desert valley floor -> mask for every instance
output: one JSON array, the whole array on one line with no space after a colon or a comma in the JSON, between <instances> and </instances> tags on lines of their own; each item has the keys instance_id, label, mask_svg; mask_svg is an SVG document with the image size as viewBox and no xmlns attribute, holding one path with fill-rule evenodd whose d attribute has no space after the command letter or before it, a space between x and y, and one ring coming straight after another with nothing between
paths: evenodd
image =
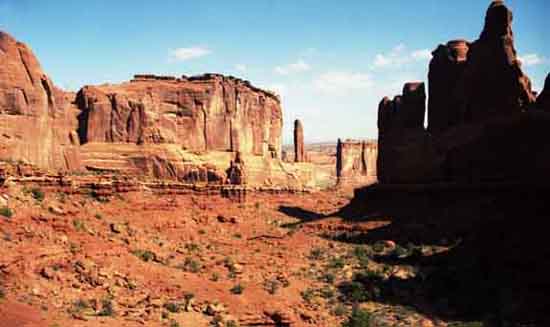
<instances>
[{"instance_id":1,"label":"desert valley floor","mask_svg":"<svg viewBox=\"0 0 550 327\"><path fill-rule=\"evenodd\" d=\"M399 263L399 259L411 256L428 256L446 250L447 246L428 244L397 245L391 240L355 245L344 237L386 226L389 221L347 222L336 213L351 200L351 190L293 195L252 195L245 204L218 197L190 196L159 196L145 192L125 194L108 199L85 195L71 195L12 187L8 194L15 215L0 218L0 245L4 251L0 263L2 294L0 314L8 324L30 326L157 326L206 326L219 320L221 326L232 326L231 321L249 325L336 326L350 313L353 303L360 302L371 310L376 326L447 326L444 320L431 317L430 308L415 300L418 308L381 301L385 287L352 282L359 277L376 280L406 280L419 274L417 267ZM415 291L410 288L391 291L402 296Z\"/></svg>"}]
</instances>

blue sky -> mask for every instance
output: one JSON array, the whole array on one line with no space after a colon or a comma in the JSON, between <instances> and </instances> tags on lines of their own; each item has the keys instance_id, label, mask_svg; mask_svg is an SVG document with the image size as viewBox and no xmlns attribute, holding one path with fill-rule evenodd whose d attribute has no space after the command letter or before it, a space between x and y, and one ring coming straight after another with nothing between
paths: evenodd
<instances>
[{"instance_id":1,"label":"blue sky","mask_svg":"<svg viewBox=\"0 0 550 327\"><path fill-rule=\"evenodd\" d=\"M209 1L172 0L168 1L108 0L71 1L67 0L0 0L0 28L30 45L38 56L43 67L59 87L75 90L84 85L128 80L136 73L150 73L174 75L216 72L238 76L249 80L255 85L277 91L282 95L285 123L284 142L291 141L292 120L299 117L304 123L306 141L333 141L337 138L376 138L376 118L378 101L385 95L391 96L400 93L404 81L426 80L429 53L439 44L455 38L476 39L482 28L485 11L490 1L471 0L463 1L426 0L413 2L392 0L380 1L259 0ZM550 11L550 0L507 0L507 5L514 11L514 31L518 53L524 60L524 67L537 89L542 87L545 76L550 70L549 24L546 16Z\"/></svg>"}]
</instances>

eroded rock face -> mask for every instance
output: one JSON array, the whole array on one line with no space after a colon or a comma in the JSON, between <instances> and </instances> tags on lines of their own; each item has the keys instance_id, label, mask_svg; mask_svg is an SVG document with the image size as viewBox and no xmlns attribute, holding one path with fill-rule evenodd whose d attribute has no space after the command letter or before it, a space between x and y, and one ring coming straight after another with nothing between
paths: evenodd
<instances>
[{"instance_id":1,"label":"eroded rock face","mask_svg":"<svg viewBox=\"0 0 550 327\"><path fill-rule=\"evenodd\" d=\"M180 79L145 75L138 75L130 82L121 84L95 87L85 87L78 92L77 103L82 112L80 116L79 133L81 143L95 142L148 144L181 144L183 148L192 151L238 151L248 154L276 157L280 157L281 143L282 111L278 97L268 92L252 87L248 82L220 75L209 74L203 76Z\"/></svg>"},{"instance_id":2,"label":"eroded rock face","mask_svg":"<svg viewBox=\"0 0 550 327\"><path fill-rule=\"evenodd\" d=\"M512 12L506 7L502 1L493 1L487 10L484 28L479 39L471 44L468 51L466 64L462 76L458 82L455 96L459 103L461 121L470 122L477 122L482 121L505 114L520 112L535 102L529 78L522 71L521 64L517 58L512 29Z\"/></svg>"},{"instance_id":3,"label":"eroded rock face","mask_svg":"<svg viewBox=\"0 0 550 327\"><path fill-rule=\"evenodd\" d=\"M304 162L306 161L306 157L304 145L304 139L303 128L302 124L300 120L295 120L294 125L294 162Z\"/></svg>"},{"instance_id":4,"label":"eroded rock face","mask_svg":"<svg viewBox=\"0 0 550 327\"><path fill-rule=\"evenodd\" d=\"M548 74L545 80L544 88L540 94L537 98L537 100L536 104L538 109L550 112L550 74Z\"/></svg>"},{"instance_id":5,"label":"eroded rock face","mask_svg":"<svg viewBox=\"0 0 550 327\"><path fill-rule=\"evenodd\" d=\"M338 138L336 156L336 173L339 184L350 184L348 183L361 184L366 183L369 179L373 181L376 177L376 165L378 152L377 149L377 144L373 142L350 140L343 141Z\"/></svg>"},{"instance_id":6,"label":"eroded rock face","mask_svg":"<svg viewBox=\"0 0 550 327\"><path fill-rule=\"evenodd\" d=\"M429 83L428 116L428 131L433 134L436 134L446 130L450 127L456 125L460 120L459 102L455 95L455 90L457 82L463 74L465 67L469 46L466 40L453 40L444 45L439 45L437 49L432 52L432 58L430 62L428 79Z\"/></svg>"},{"instance_id":7,"label":"eroded rock face","mask_svg":"<svg viewBox=\"0 0 550 327\"><path fill-rule=\"evenodd\" d=\"M38 61L29 47L5 33L0 31L0 158L7 160L21 160L43 168L50 168L68 170L78 169L80 165L78 150L79 142L77 135L73 132L76 126L75 112L71 108L65 94L56 88L48 77L42 70Z\"/></svg>"}]
</instances>

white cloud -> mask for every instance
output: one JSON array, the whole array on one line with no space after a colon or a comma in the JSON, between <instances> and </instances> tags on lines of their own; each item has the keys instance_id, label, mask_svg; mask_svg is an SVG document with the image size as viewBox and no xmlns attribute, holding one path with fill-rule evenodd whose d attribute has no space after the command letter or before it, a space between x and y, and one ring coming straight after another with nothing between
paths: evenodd
<instances>
[{"instance_id":1,"label":"white cloud","mask_svg":"<svg viewBox=\"0 0 550 327\"><path fill-rule=\"evenodd\" d=\"M287 90L288 90L287 86L285 84L275 83L276 84L271 84L261 88L275 93L280 96L283 96L287 94Z\"/></svg>"},{"instance_id":2,"label":"white cloud","mask_svg":"<svg viewBox=\"0 0 550 327\"><path fill-rule=\"evenodd\" d=\"M519 55L518 58L522 63L525 67L533 66L541 64L546 62L545 58L542 57L535 53L530 53L532 54Z\"/></svg>"},{"instance_id":3,"label":"white cloud","mask_svg":"<svg viewBox=\"0 0 550 327\"><path fill-rule=\"evenodd\" d=\"M344 95L352 91L363 90L369 90L374 84L370 75L363 73L358 73L339 71L331 72L325 73L319 76L313 81L313 85L316 90L326 93L329 93L335 95Z\"/></svg>"},{"instance_id":4,"label":"white cloud","mask_svg":"<svg viewBox=\"0 0 550 327\"><path fill-rule=\"evenodd\" d=\"M426 60L430 60L432 57L432 51L431 51L428 49L419 49L421 50L416 50L411 53L411 57L415 60L420 61Z\"/></svg>"},{"instance_id":5,"label":"white cloud","mask_svg":"<svg viewBox=\"0 0 550 327\"><path fill-rule=\"evenodd\" d=\"M408 51L406 46L403 44L399 44L390 51L386 53L382 53L376 54L375 58L371 66L372 69L394 68L398 68L410 63L427 61L432 57L430 49L420 49Z\"/></svg>"},{"instance_id":6,"label":"white cloud","mask_svg":"<svg viewBox=\"0 0 550 327\"><path fill-rule=\"evenodd\" d=\"M204 47L198 46L192 46L194 47L182 48L178 48L170 51L170 59L174 61L184 61L198 58L203 57L212 53L209 49Z\"/></svg>"},{"instance_id":7,"label":"white cloud","mask_svg":"<svg viewBox=\"0 0 550 327\"><path fill-rule=\"evenodd\" d=\"M303 72L308 71L311 69L310 65L305 62L305 61L301 59L294 63L293 63L283 66L279 66L275 67L274 72L280 75L286 75Z\"/></svg>"},{"instance_id":8,"label":"white cloud","mask_svg":"<svg viewBox=\"0 0 550 327\"><path fill-rule=\"evenodd\" d=\"M236 64L234 67L234 69L240 72L246 72L248 68L246 65L242 64Z\"/></svg>"}]
</instances>

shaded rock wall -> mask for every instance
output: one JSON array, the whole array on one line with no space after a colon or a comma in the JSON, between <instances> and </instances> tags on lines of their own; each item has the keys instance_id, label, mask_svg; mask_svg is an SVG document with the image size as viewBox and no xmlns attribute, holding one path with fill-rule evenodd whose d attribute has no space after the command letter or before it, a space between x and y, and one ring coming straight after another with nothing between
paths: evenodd
<instances>
[{"instance_id":1,"label":"shaded rock wall","mask_svg":"<svg viewBox=\"0 0 550 327\"><path fill-rule=\"evenodd\" d=\"M525 181L548 176L547 168L550 164L550 146L540 138L550 126L550 116L543 108L547 108L548 85L536 101L529 79L522 71L514 46L511 26L512 14L501 1L494 1L487 11L484 29L479 39L472 43L461 40L455 40L439 46L434 52L430 65L429 80L428 127L426 131L420 118L424 116L424 89L422 84L406 83L402 95L391 100L385 97L380 103L378 117L379 139L378 178L381 183L404 183L461 182L475 183L485 181ZM535 111L535 106L543 110Z\"/></svg>"}]
</instances>

